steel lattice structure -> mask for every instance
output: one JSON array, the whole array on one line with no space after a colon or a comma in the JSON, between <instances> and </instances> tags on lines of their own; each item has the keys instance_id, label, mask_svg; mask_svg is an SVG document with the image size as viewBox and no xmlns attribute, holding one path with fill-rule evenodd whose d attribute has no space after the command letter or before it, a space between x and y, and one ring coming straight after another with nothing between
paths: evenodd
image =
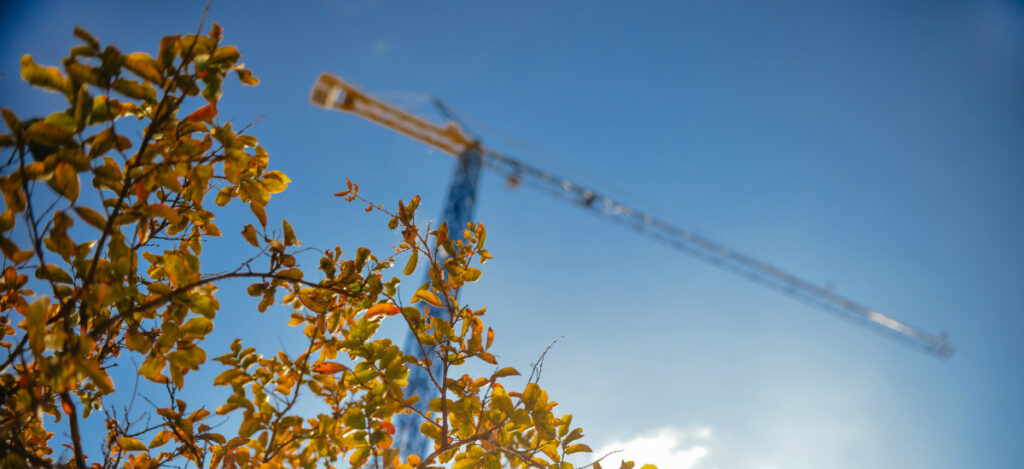
<instances>
[{"instance_id":1,"label":"steel lattice structure","mask_svg":"<svg viewBox=\"0 0 1024 469\"><path fill-rule=\"evenodd\" d=\"M480 146L476 140L466 134L441 104L441 109L450 120L441 126L372 97L338 77L325 73L320 75L310 97L317 106L354 114L414 139L458 158L456 174L450 187L443 220L450 226L463 226L471 219L476 198L477 178L481 166L504 177L510 182L532 188L579 207L612 222L632 229L642 235L711 264L740 275L755 282L884 335L941 359L950 357L955 349L944 334L935 335L878 312L859 303L772 265L646 213L582 185L546 172L522 161ZM400 423L397 438L404 453L421 450L426 443L412 418L404 418ZM425 370L416 368L420 372L411 374L409 387L419 392L429 391ZM407 342L405 350L420 350ZM421 403L434 396L421 395Z\"/></svg>"}]
</instances>

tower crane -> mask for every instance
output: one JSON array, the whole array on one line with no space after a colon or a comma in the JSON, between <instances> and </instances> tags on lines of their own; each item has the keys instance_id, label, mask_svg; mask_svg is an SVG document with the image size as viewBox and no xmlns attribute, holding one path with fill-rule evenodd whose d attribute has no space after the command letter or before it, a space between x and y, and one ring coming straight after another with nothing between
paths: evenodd
<instances>
[{"instance_id":1,"label":"tower crane","mask_svg":"<svg viewBox=\"0 0 1024 469\"><path fill-rule=\"evenodd\" d=\"M335 75L322 72L313 88L310 101L322 108L350 113L397 132L457 158L457 168L445 204L443 220L451 227L465 226L472 218L480 169L485 168L512 181L548 194L684 253L862 326L940 359L950 358L955 349L944 333L935 335L881 313L834 292L831 288L810 282L784 270L625 204L590 188L551 174L520 160L484 147L460 127L442 102L436 101L448 121L443 125L439 125L375 98ZM403 453L420 451L426 443L410 415L399 421L397 439ZM426 370L415 367L409 379L410 392L429 392ZM406 353L419 353L419 347L411 347L407 339ZM421 403L430 399L422 396Z\"/></svg>"}]
</instances>

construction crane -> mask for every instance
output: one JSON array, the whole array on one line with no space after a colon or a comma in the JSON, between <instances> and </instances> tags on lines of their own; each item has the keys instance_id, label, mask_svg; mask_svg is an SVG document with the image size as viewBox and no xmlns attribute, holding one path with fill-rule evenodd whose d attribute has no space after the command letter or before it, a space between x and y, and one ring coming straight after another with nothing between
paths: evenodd
<instances>
[{"instance_id":1,"label":"construction crane","mask_svg":"<svg viewBox=\"0 0 1024 469\"><path fill-rule=\"evenodd\" d=\"M624 226L658 242L850 321L941 359L950 357L955 349L944 334L934 335L874 310L832 291L830 287L820 286L774 266L629 206L582 185L551 174L524 162L481 146L477 140L463 131L447 108L439 101L435 102L448 121L442 126L386 103L363 92L357 87L332 74L322 73L311 91L311 100L316 106L353 114L409 137L457 158L458 162L445 205L443 220L451 227L463 226L472 219L480 167L499 174L514 184L530 187L575 205L614 223ZM403 453L420 451L426 443L419 434L417 426L401 421L396 438ZM426 371L417 367L409 379L411 392L429 391ZM407 339L407 353L419 352L419 347L410 347ZM429 401L424 395L420 402Z\"/></svg>"}]
</instances>

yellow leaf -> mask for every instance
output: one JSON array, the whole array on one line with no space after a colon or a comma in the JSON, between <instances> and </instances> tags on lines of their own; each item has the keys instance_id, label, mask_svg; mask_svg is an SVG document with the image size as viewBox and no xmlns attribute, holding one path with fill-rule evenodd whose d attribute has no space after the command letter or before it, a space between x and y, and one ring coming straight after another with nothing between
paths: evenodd
<instances>
[{"instance_id":1,"label":"yellow leaf","mask_svg":"<svg viewBox=\"0 0 1024 469\"><path fill-rule=\"evenodd\" d=\"M210 57L210 61L217 62L223 61L226 62L233 63L240 58L240 54L235 46L225 46L219 48L212 53Z\"/></svg>"},{"instance_id":2,"label":"yellow leaf","mask_svg":"<svg viewBox=\"0 0 1024 469\"><path fill-rule=\"evenodd\" d=\"M57 165L54 176L53 183L54 189L71 202L75 202L79 195L79 181L77 172L68 162L62 162Z\"/></svg>"},{"instance_id":3,"label":"yellow leaf","mask_svg":"<svg viewBox=\"0 0 1024 469\"><path fill-rule=\"evenodd\" d=\"M129 350L136 351L140 353L148 353L149 350L152 344L150 340L143 334L134 330L129 330L125 336L125 343Z\"/></svg>"},{"instance_id":4,"label":"yellow leaf","mask_svg":"<svg viewBox=\"0 0 1024 469\"><path fill-rule=\"evenodd\" d=\"M258 238L257 232L252 224L247 224L242 232L243 236L249 243L255 247L259 247Z\"/></svg>"},{"instance_id":5,"label":"yellow leaf","mask_svg":"<svg viewBox=\"0 0 1024 469\"><path fill-rule=\"evenodd\" d=\"M193 317L188 321L179 329L182 334L194 334L204 336L211 332L214 326L213 321L205 317Z\"/></svg>"},{"instance_id":6,"label":"yellow leaf","mask_svg":"<svg viewBox=\"0 0 1024 469\"><path fill-rule=\"evenodd\" d=\"M367 310L367 318L372 320L380 316L392 316L400 313L402 311L396 306L389 303L378 303Z\"/></svg>"},{"instance_id":7,"label":"yellow leaf","mask_svg":"<svg viewBox=\"0 0 1024 469\"><path fill-rule=\"evenodd\" d=\"M403 275L411 275L415 270L418 260L418 250L412 249L410 257L403 271Z\"/></svg>"},{"instance_id":8,"label":"yellow leaf","mask_svg":"<svg viewBox=\"0 0 1024 469\"><path fill-rule=\"evenodd\" d=\"M37 121L29 126L24 132L25 137L29 142L39 144L45 148L49 148L49 152L55 152L59 146L75 146L76 143L72 132L53 122L41 121ZM45 158L50 153L35 155L39 159Z\"/></svg>"},{"instance_id":9,"label":"yellow leaf","mask_svg":"<svg viewBox=\"0 0 1024 469\"><path fill-rule=\"evenodd\" d=\"M494 373L494 376L497 378L511 376L517 376L521 374L515 368L511 367L507 367L501 369Z\"/></svg>"},{"instance_id":10,"label":"yellow leaf","mask_svg":"<svg viewBox=\"0 0 1024 469\"><path fill-rule=\"evenodd\" d=\"M77 214L88 224L102 231L106 228L106 217L97 211L87 207L81 206L77 206L73 208Z\"/></svg>"},{"instance_id":11,"label":"yellow leaf","mask_svg":"<svg viewBox=\"0 0 1024 469\"><path fill-rule=\"evenodd\" d=\"M128 55L124 59L124 67L144 79L159 85L161 84L163 79L158 66L155 60L147 54L143 52L136 52Z\"/></svg>"},{"instance_id":12,"label":"yellow leaf","mask_svg":"<svg viewBox=\"0 0 1024 469\"><path fill-rule=\"evenodd\" d=\"M155 448L163 445L170 441L173 435L172 431L165 430L158 433L151 441L148 448Z\"/></svg>"},{"instance_id":13,"label":"yellow leaf","mask_svg":"<svg viewBox=\"0 0 1024 469\"><path fill-rule=\"evenodd\" d=\"M168 251L164 257L164 269L169 280L175 288L181 287L198 279L198 276L194 264L196 260L194 256L184 251Z\"/></svg>"},{"instance_id":14,"label":"yellow leaf","mask_svg":"<svg viewBox=\"0 0 1024 469\"><path fill-rule=\"evenodd\" d=\"M223 188L219 190L216 196L215 201L216 205L220 206L224 206L228 204L234 194L234 188L229 186Z\"/></svg>"},{"instance_id":15,"label":"yellow leaf","mask_svg":"<svg viewBox=\"0 0 1024 469\"><path fill-rule=\"evenodd\" d=\"M279 171L269 171L265 173L264 172L262 184L267 191L271 193L279 193L286 189L288 184L291 180L283 173Z\"/></svg>"},{"instance_id":16,"label":"yellow leaf","mask_svg":"<svg viewBox=\"0 0 1024 469\"><path fill-rule=\"evenodd\" d=\"M301 243L297 240L293 229L291 225L284 219L282 219L282 222L284 234L284 241L286 246L301 245Z\"/></svg>"},{"instance_id":17,"label":"yellow leaf","mask_svg":"<svg viewBox=\"0 0 1024 469\"><path fill-rule=\"evenodd\" d=\"M498 364L496 359L491 353L485 352L480 352L477 356L481 359L490 364L494 365Z\"/></svg>"},{"instance_id":18,"label":"yellow leaf","mask_svg":"<svg viewBox=\"0 0 1024 469\"><path fill-rule=\"evenodd\" d=\"M592 452L592 449L588 445L580 443L581 444L577 444L571 445L566 448L566 454L571 454L583 452Z\"/></svg>"},{"instance_id":19,"label":"yellow leaf","mask_svg":"<svg viewBox=\"0 0 1024 469\"><path fill-rule=\"evenodd\" d=\"M437 307L442 307L441 301L433 292L424 289L416 292L412 297L411 302L422 301L432 306Z\"/></svg>"},{"instance_id":20,"label":"yellow leaf","mask_svg":"<svg viewBox=\"0 0 1024 469\"><path fill-rule=\"evenodd\" d=\"M251 211L256 215L261 225L266 228L267 218L264 206L254 202L250 204Z\"/></svg>"},{"instance_id":21,"label":"yellow leaf","mask_svg":"<svg viewBox=\"0 0 1024 469\"><path fill-rule=\"evenodd\" d=\"M217 115L216 103L212 103L198 109L185 118L187 122L197 122L204 121L202 122L212 123L212 119Z\"/></svg>"},{"instance_id":22,"label":"yellow leaf","mask_svg":"<svg viewBox=\"0 0 1024 469\"><path fill-rule=\"evenodd\" d=\"M153 214L165 219L172 224L178 224L181 220L181 215L176 210L169 206L161 203L162 204L151 204L147 207Z\"/></svg>"},{"instance_id":23,"label":"yellow leaf","mask_svg":"<svg viewBox=\"0 0 1024 469\"><path fill-rule=\"evenodd\" d=\"M107 373L96 360L86 360L79 365L79 367L103 393L112 393L114 390L113 382Z\"/></svg>"},{"instance_id":24,"label":"yellow leaf","mask_svg":"<svg viewBox=\"0 0 1024 469\"><path fill-rule=\"evenodd\" d=\"M46 67L38 65L32 60L31 56L26 54L21 58L21 74L24 80L28 82L32 85L60 92L64 92L67 85L67 81L56 67Z\"/></svg>"},{"instance_id":25,"label":"yellow leaf","mask_svg":"<svg viewBox=\"0 0 1024 469\"><path fill-rule=\"evenodd\" d=\"M15 226L16 222L14 215L14 212L10 209L6 209L0 216L0 232L6 232L10 230Z\"/></svg>"},{"instance_id":26,"label":"yellow leaf","mask_svg":"<svg viewBox=\"0 0 1024 469\"><path fill-rule=\"evenodd\" d=\"M346 370L344 366L338 363L332 362L325 362L314 365L313 370L314 372L324 374L335 374L344 370Z\"/></svg>"},{"instance_id":27,"label":"yellow leaf","mask_svg":"<svg viewBox=\"0 0 1024 469\"><path fill-rule=\"evenodd\" d=\"M147 450L147 446L141 441L133 438L127 437L122 437L117 440L117 444L119 448L123 451L143 451Z\"/></svg>"},{"instance_id":28,"label":"yellow leaf","mask_svg":"<svg viewBox=\"0 0 1024 469\"><path fill-rule=\"evenodd\" d=\"M370 453L370 447L363 446L356 449L351 456L349 460L350 464L354 467L360 467L368 460Z\"/></svg>"}]
</instances>

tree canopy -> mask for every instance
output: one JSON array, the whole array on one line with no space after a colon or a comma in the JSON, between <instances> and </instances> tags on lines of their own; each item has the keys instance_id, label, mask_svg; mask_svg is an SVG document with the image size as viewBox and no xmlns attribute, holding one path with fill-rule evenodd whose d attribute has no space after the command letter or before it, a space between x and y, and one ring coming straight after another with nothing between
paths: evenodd
<instances>
[{"instance_id":1,"label":"tree canopy","mask_svg":"<svg viewBox=\"0 0 1024 469\"><path fill-rule=\"evenodd\" d=\"M0 179L5 206L1 216L0 345L5 349L0 374L0 448L5 466L152 467L167 464L207 467L359 467L369 463L379 468L572 467L567 456L590 451L568 413L560 416L533 374L522 389L507 388L505 379L520 372L500 365L489 351L496 335L483 321L486 310L459 303L459 290L482 277L476 265L490 259L483 225L430 227L416 224L417 196L391 210L362 198L352 182L338 196L382 214L403 241L385 256L360 247L351 257L338 248L319 250L317 269L306 269L297 261L302 245L288 221L269 221L265 206L291 182L284 173L271 169L268 152L253 135L218 119L217 105L227 78L255 86L259 80L241 64L238 48L223 44L223 30L215 22L208 32L163 37L155 54L122 52L79 27L73 32L80 42L57 67L37 64L29 54L21 58L21 75L30 85L65 96L68 108L29 120L4 107L2 114L10 133L0 135L0 147L10 149ZM259 313L279 304L292 309L286 324L302 330L306 347L296 353L258 354L245 337L236 338L227 350L212 350L206 342L219 312L218 286L232 279L248 279L247 294L257 298ZM168 397L150 410L117 413L110 404L132 398L132 383L115 382L108 371L113 365L134 367L139 377L163 386ZM206 239L239 232L253 252L230 271L212 271L201 263ZM422 419L421 432L435 443L428 454L400 455L393 445L393 416L412 413ZM231 390L225 402L186 401L177 394L192 373L207 366L221 369L212 384ZM405 393L410 367L430 368L437 361L442 372L428 375L438 395L423 412L413 405L422 397ZM417 340L425 359L407 353L377 332L383 321L400 321ZM252 212L252 223L222 231L215 222L218 208L243 203ZM404 303L396 287L422 263L431 278ZM494 371L475 377L459 368L475 359L491 365ZM84 432L105 435L98 448L82 445ZM318 401L320 412L302 415L299 402ZM211 424L213 414L234 417L230 428ZM427 305L447 312L439 318L427 314ZM403 265L401 275L391 275L395 264ZM259 319L278 322L278 314Z\"/></svg>"}]
</instances>

